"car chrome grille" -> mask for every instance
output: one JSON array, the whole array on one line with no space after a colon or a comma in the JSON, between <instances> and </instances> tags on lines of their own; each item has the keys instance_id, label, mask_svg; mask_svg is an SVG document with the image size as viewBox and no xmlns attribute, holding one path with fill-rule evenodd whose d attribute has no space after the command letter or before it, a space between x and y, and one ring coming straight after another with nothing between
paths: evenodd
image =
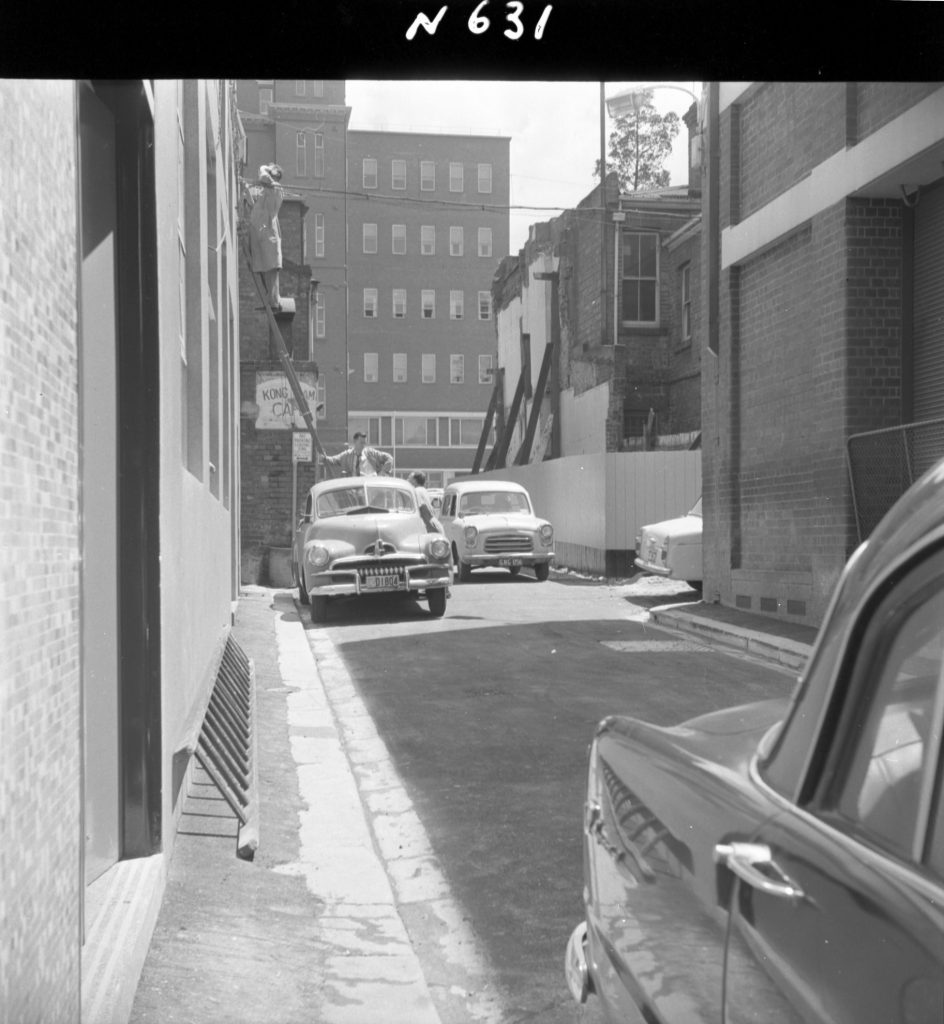
<instances>
[{"instance_id":1,"label":"car chrome grille","mask_svg":"<svg viewBox=\"0 0 944 1024\"><path fill-rule=\"evenodd\" d=\"M484 541L484 551L488 554L497 554L531 552L533 548L533 539L531 535L521 532L502 532L487 534Z\"/></svg>"}]
</instances>

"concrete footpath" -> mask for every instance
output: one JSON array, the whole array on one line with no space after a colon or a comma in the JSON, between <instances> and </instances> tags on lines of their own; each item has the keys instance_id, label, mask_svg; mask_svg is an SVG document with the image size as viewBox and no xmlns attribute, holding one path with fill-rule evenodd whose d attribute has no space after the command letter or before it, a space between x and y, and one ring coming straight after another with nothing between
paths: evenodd
<instances>
[{"instance_id":1,"label":"concrete footpath","mask_svg":"<svg viewBox=\"0 0 944 1024\"><path fill-rule=\"evenodd\" d=\"M330 678L337 655L315 657L290 592L251 587L241 593L233 635L255 666L261 840L253 863L236 858L237 819L201 769L187 793L160 914L135 996L130 1024L296 1024L489 1024L501 1021L501 1008L487 986L486 966L475 959L474 937L463 934L458 908L450 905L430 851L417 844L416 832L391 834L389 846L394 850L409 846L410 858L398 863L369 819L377 807L371 795L399 801L393 769L385 766L383 742L373 738L351 743L351 729L340 727L322 680ZM812 646L816 630L695 602L650 609L650 621L798 669ZM465 945L462 963L445 946ZM372 722L360 706L352 713Z\"/></svg>"}]
</instances>

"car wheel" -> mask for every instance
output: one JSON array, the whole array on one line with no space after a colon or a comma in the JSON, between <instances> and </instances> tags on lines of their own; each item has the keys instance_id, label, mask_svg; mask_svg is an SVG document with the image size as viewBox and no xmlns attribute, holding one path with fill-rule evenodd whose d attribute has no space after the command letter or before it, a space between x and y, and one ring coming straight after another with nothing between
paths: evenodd
<instances>
[{"instance_id":1,"label":"car wheel","mask_svg":"<svg viewBox=\"0 0 944 1024\"><path fill-rule=\"evenodd\" d=\"M534 565L534 572L538 581L546 581L549 577L549 572L550 566L548 562L538 563Z\"/></svg>"},{"instance_id":2,"label":"car wheel","mask_svg":"<svg viewBox=\"0 0 944 1024\"><path fill-rule=\"evenodd\" d=\"M305 605L309 605L309 598L302 575L293 561L293 574L298 590L298 599L301 604Z\"/></svg>"},{"instance_id":3,"label":"car wheel","mask_svg":"<svg viewBox=\"0 0 944 1024\"><path fill-rule=\"evenodd\" d=\"M312 623L324 623L327 619L327 606L328 600L327 596L321 595L316 595L311 597L310 602L310 615Z\"/></svg>"},{"instance_id":4,"label":"car wheel","mask_svg":"<svg viewBox=\"0 0 944 1024\"><path fill-rule=\"evenodd\" d=\"M444 588L429 590L427 595L429 612L432 617L442 617L445 611L447 600L446 589Z\"/></svg>"},{"instance_id":5,"label":"car wheel","mask_svg":"<svg viewBox=\"0 0 944 1024\"><path fill-rule=\"evenodd\" d=\"M468 582L471 580L472 568L470 564L459 560L458 564L459 576L460 582Z\"/></svg>"},{"instance_id":6,"label":"car wheel","mask_svg":"<svg viewBox=\"0 0 944 1024\"><path fill-rule=\"evenodd\" d=\"M510 574L513 576L517 576L520 571L520 566L511 566L509 569Z\"/></svg>"}]
</instances>

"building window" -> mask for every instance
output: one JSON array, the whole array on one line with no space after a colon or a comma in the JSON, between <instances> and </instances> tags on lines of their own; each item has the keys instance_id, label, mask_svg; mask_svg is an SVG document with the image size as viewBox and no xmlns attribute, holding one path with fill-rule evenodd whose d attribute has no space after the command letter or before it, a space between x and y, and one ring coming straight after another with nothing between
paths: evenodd
<instances>
[{"instance_id":1,"label":"building window","mask_svg":"<svg viewBox=\"0 0 944 1024\"><path fill-rule=\"evenodd\" d=\"M421 255L435 255L435 226L431 225L421 225Z\"/></svg>"},{"instance_id":2,"label":"building window","mask_svg":"<svg viewBox=\"0 0 944 1024\"><path fill-rule=\"evenodd\" d=\"M364 288L363 293L363 314L365 318L376 318L377 314L378 292L376 288Z\"/></svg>"},{"instance_id":3,"label":"building window","mask_svg":"<svg viewBox=\"0 0 944 1024\"><path fill-rule=\"evenodd\" d=\"M422 319L431 319L435 318L435 290L421 290Z\"/></svg>"},{"instance_id":4,"label":"building window","mask_svg":"<svg viewBox=\"0 0 944 1024\"><path fill-rule=\"evenodd\" d=\"M450 384L462 384L464 381L464 355L460 354L452 354L450 357Z\"/></svg>"},{"instance_id":5,"label":"building window","mask_svg":"<svg viewBox=\"0 0 944 1024\"><path fill-rule=\"evenodd\" d=\"M321 339L326 338L326 326L325 303L324 295L319 292L316 295L315 308L315 337Z\"/></svg>"},{"instance_id":6,"label":"building window","mask_svg":"<svg viewBox=\"0 0 944 1024\"><path fill-rule=\"evenodd\" d=\"M324 80L312 80L312 95L317 98L324 97Z\"/></svg>"},{"instance_id":7,"label":"building window","mask_svg":"<svg viewBox=\"0 0 944 1024\"><path fill-rule=\"evenodd\" d=\"M392 224L392 250L393 254L406 254L406 225L402 224Z\"/></svg>"},{"instance_id":8,"label":"building window","mask_svg":"<svg viewBox=\"0 0 944 1024\"><path fill-rule=\"evenodd\" d=\"M378 353L374 352L364 352L364 382L369 382L376 383L378 380L378 372L379 362Z\"/></svg>"},{"instance_id":9,"label":"building window","mask_svg":"<svg viewBox=\"0 0 944 1024\"><path fill-rule=\"evenodd\" d=\"M398 446L425 447L435 443L435 419L429 419L423 416L409 415L396 417L395 422L395 442ZM430 428L431 424L433 429L431 434Z\"/></svg>"},{"instance_id":10,"label":"building window","mask_svg":"<svg viewBox=\"0 0 944 1024\"><path fill-rule=\"evenodd\" d=\"M362 227L363 237L363 253L377 253L378 249L378 231L376 223L367 223L365 222Z\"/></svg>"},{"instance_id":11,"label":"building window","mask_svg":"<svg viewBox=\"0 0 944 1024\"><path fill-rule=\"evenodd\" d=\"M420 161L420 187L422 191L431 191L435 190L435 163L432 161Z\"/></svg>"},{"instance_id":12,"label":"building window","mask_svg":"<svg viewBox=\"0 0 944 1024\"><path fill-rule=\"evenodd\" d=\"M492 165L489 163L478 163L478 193L492 193Z\"/></svg>"},{"instance_id":13,"label":"building window","mask_svg":"<svg viewBox=\"0 0 944 1024\"><path fill-rule=\"evenodd\" d=\"M313 176L318 177L324 177L325 173L325 164L324 133L317 132L313 134L314 152L314 157Z\"/></svg>"},{"instance_id":14,"label":"building window","mask_svg":"<svg viewBox=\"0 0 944 1024\"><path fill-rule=\"evenodd\" d=\"M463 163L450 163L450 192L462 192L464 187L463 180Z\"/></svg>"},{"instance_id":15,"label":"building window","mask_svg":"<svg viewBox=\"0 0 944 1024\"><path fill-rule=\"evenodd\" d=\"M622 293L621 312L622 323L629 325L643 324L650 325L658 322L658 246L659 236L655 233L623 232L621 249L622 263L621 289Z\"/></svg>"},{"instance_id":16,"label":"building window","mask_svg":"<svg viewBox=\"0 0 944 1024\"><path fill-rule=\"evenodd\" d=\"M459 320L463 319L464 313L464 292L461 290L450 290L450 319Z\"/></svg>"},{"instance_id":17,"label":"building window","mask_svg":"<svg viewBox=\"0 0 944 1024\"><path fill-rule=\"evenodd\" d=\"M450 441L453 446L472 447L477 446L482 432L484 418L454 418L450 420Z\"/></svg>"},{"instance_id":18,"label":"building window","mask_svg":"<svg viewBox=\"0 0 944 1024\"><path fill-rule=\"evenodd\" d=\"M393 159L391 162L391 187L395 190L406 190L406 161L403 159Z\"/></svg>"},{"instance_id":19,"label":"building window","mask_svg":"<svg viewBox=\"0 0 944 1024\"><path fill-rule=\"evenodd\" d=\"M492 229L489 227L478 227L478 253L479 257L492 257Z\"/></svg>"},{"instance_id":20,"label":"building window","mask_svg":"<svg viewBox=\"0 0 944 1024\"><path fill-rule=\"evenodd\" d=\"M484 384L489 384L493 383L494 367L494 356L490 354L480 354L478 358L478 375L479 383Z\"/></svg>"},{"instance_id":21,"label":"building window","mask_svg":"<svg viewBox=\"0 0 944 1024\"><path fill-rule=\"evenodd\" d=\"M422 383L435 383L436 379L436 354L424 353L421 358L422 364Z\"/></svg>"},{"instance_id":22,"label":"building window","mask_svg":"<svg viewBox=\"0 0 944 1024\"><path fill-rule=\"evenodd\" d=\"M490 320L492 315L491 294L489 291L478 291L478 306L479 312L477 317L481 320Z\"/></svg>"},{"instance_id":23,"label":"building window","mask_svg":"<svg viewBox=\"0 0 944 1024\"><path fill-rule=\"evenodd\" d=\"M296 132L296 175L299 177L307 177L307 141L305 132Z\"/></svg>"},{"instance_id":24,"label":"building window","mask_svg":"<svg viewBox=\"0 0 944 1024\"><path fill-rule=\"evenodd\" d=\"M323 213L315 213L315 249L314 253L315 257L324 257L325 253L325 221Z\"/></svg>"},{"instance_id":25,"label":"building window","mask_svg":"<svg viewBox=\"0 0 944 1024\"><path fill-rule=\"evenodd\" d=\"M393 289L392 294L392 310L394 319L404 319L406 316L406 310L407 294L405 289Z\"/></svg>"},{"instance_id":26,"label":"building window","mask_svg":"<svg viewBox=\"0 0 944 1024\"><path fill-rule=\"evenodd\" d=\"M402 383L407 382L407 353L393 353L392 361L393 383Z\"/></svg>"},{"instance_id":27,"label":"building window","mask_svg":"<svg viewBox=\"0 0 944 1024\"><path fill-rule=\"evenodd\" d=\"M692 336L691 305L691 292L690 263L686 263L681 268L680 290L681 294L681 335L683 340L690 340Z\"/></svg>"},{"instance_id":28,"label":"building window","mask_svg":"<svg viewBox=\"0 0 944 1024\"><path fill-rule=\"evenodd\" d=\"M259 113L263 115L267 114L269 107L273 102L274 92L272 87L260 87L259 92Z\"/></svg>"},{"instance_id":29,"label":"building window","mask_svg":"<svg viewBox=\"0 0 944 1024\"><path fill-rule=\"evenodd\" d=\"M393 434L392 427L392 417L388 415L372 415L368 413L349 414L348 421L348 427L351 434L357 431L364 432L367 436L368 443L373 446L391 447Z\"/></svg>"},{"instance_id":30,"label":"building window","mask_svg":"<svg viewBox=\"0 0 944 1024\"><path fill-rule=\"evenodd\" d=\"M306 80L295 80L295 97L302 97L306 96Z\"/></svg>"},{"instance_id":31,"label":"building window","mask_svg":"<svg viewBox=\"0 0 944 1024\"><path fill-rule=\"evenodd\" d=\"M462 256L464 247L464 230L462 226L450 226L450 256Z\"/></svg>"},{"instance_id":32,"label":"building window","mask_svg":"<svg viewBox=\"0 0 944 1024\"><path fill-rule=\"evenodd\" d=\"M378 177L377 160L374 158L363 158L362 165L362 180L363 188L368 189L377 189Z\"/></svg>"}]
</instances>

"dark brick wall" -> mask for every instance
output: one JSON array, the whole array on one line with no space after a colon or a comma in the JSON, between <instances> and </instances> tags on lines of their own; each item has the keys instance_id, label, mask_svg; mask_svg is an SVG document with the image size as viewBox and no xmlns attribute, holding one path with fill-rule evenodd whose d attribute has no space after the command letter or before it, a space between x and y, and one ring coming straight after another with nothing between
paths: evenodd
<instances>
[{"instance_id":1,"label":"dark brick wall","mask_svg":"<svg viewBox=\"0 0 944 1024\"><path fill-rule=\"evenodd\" d=\"M883 126L914 104L939 88L940 82L861 82L855 84L856 133L858 142Z\"/></svg>"}]
</instances>

